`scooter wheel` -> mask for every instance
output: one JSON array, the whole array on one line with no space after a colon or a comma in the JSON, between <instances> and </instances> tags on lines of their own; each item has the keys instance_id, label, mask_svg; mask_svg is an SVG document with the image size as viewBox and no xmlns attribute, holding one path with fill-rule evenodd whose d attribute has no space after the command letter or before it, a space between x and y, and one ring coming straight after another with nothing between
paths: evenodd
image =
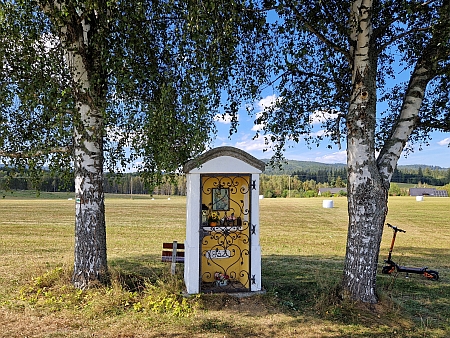
<instances>
[{"instance_id":1,"label":"scooter wheel","mask_svg":"<svg viewBox=\"0 0 450 338\"><path fill-rule=\"evenodd\" d=\"M430 270L428 270L424 272L424 275L427 279L435 281L439 279L439 273L436 271Z\"/></svg>"},{"instance_id":2,"label":"scooter wheel","mask_svg":"<svg viewBox=\"0 0 450 338\"><path fill-rule=\"evenodd\" d=\"M395 268L391 266L384 266L382 269L382 273L385 274L391 274L394 270Z\"/></svg>"}]
</instances>

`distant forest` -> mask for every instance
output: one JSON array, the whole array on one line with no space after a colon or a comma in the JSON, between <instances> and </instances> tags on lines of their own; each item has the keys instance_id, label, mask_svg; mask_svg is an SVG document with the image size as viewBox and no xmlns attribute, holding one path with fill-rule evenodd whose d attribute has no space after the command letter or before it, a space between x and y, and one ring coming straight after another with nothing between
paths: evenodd
<instances>
[{"instance_id":1,"label":"distant forest","mask_svg":"<svg viewBox=\"0 0 450 338\"><path fill-rule=\"evenodd\" d=\"M316 162L290 160L280 166L282 168L267 166L264 173L267 175L289 175L294 176L301 180L314 180L318 183L329 183L338 177L346 181L347 173L346 165L338 163L334 164L327 164ZM395 183L420 184L426 184L436 186L442 186L450 183L450 168L442 168L437 166L419 165L407 165L400 166L394 170L394 174L391 181ZM268 159L264 161L268 164Z\"/></svg>"},{"instance_id":2,"label":"distant forest","mask_svg":"<svg viewBox=\"0 0 450 338\"><path fill-rule=\"evenodd\" d=\"M264 172L267 175L288 175L295 176L301 180L314 180L318 183L323 183L330 182L338 176L345 180L347 176L347 166L341 163L329 164L316 162L300 161L290 161L282 164L281 168L268 166ZM397 183L420 184L418 183L440 186L450 183L450 168L442 168L437 166L417 165L404 165L395 169L394 174L392 178L392 182ZM269 160L264 160L267 164Z\"/></svg>"},{"instance_id":3,"label":"distant forest","mask_svg":"<svg viewBox=\"0 0 450 338\"><path fill-rule=\"evenodd\" d=\"M260 176L260 194L266 197L309 197L316 196L320 187L346 187L346 166L342 164L324 164L315 162L289 161L280 167L273 168L267 165L265 172ZM179 175L173 180L150 190L139 175L134 173L127 173L113 179L105 176L104 189L105 193L124 194L171 195L186 195L186 180L184 175ZM450 169L431 166L400 166L395 171L391 183L404 183L422 186L430 185L448 188L450 184ZM0 170L0 190L34 190L37 188L26 175L19 176L3 166ZM63 180L57 177L53 177L49 172L44 172L41 180L37 183L38 190L47 192L74 191L73 180L68 184L64 184Z\"/></svg>"},{"instance_id":4,"label":"distant forest","mask_svg":"<svg viewBox=\"0 0 450 338\"><path fill-rule=\"evenodd\" d=\"M450 169L433 169L429 167L419 167L416 169L407 168L399 169L395 169L391 182L396 183L419 184L424 184L436 186L442 186L450 183ZM347 172L346 168L335 168L331 167L331 168L312 170L298 170L293 172L291 176L294 176L302 180L314 180L318 183L331 183L339 177L346 182Z\"/></svg>"}]
</instances>

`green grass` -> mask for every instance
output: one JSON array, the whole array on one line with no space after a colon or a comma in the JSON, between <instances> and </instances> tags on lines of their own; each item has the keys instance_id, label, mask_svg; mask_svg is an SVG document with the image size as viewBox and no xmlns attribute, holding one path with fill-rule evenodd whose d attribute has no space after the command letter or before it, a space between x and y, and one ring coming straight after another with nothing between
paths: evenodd
<instances>
[{"instance_id":1,"label":"green grass","mask_svg":"<svg viewBox=\"0 0 450 338\"><path fill-rule=\"evenodd\" d=\"M75 202L69 194L42 194L38 197L22 191L0 200L0 337L16 337L24 335L35 337L247 337L450 337L450 249L449 198L427 198L422 202L416 202L414 197L390 197L387 221L407 231L398 235L393 256L399 263L410 266L427 266L440 272L441 281L429 281L418 275L378 276L379 304L370 309L340 300L338 295L345 251L347 224L347 206L345 198L334 198L334 209L322 208L322 198L300 199L260 199L260 211L263 285L267 294L245 298L237 298L227 295L206 295L185 299L181 297L182 277L180 268L176 277L169 275L169 265L160 262L161 242L185 239L185 198L136 196L106 196L108 261L112 277L112 285L81 292L72 288L69 283L73 260ZM386 227L381 245L380 268L389 248L392 232Z\"/></svg>"}]
</instances>

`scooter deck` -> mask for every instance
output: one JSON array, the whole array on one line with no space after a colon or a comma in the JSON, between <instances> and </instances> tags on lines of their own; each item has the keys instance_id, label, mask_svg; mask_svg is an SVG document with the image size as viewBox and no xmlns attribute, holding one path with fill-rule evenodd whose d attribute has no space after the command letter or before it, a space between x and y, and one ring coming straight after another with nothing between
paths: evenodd
<instances>
[{"instance_id":1,"label":"scooter deck","mask_svg":"<svg viewBox=\"0 0 450 338\"><path fill-rule=\"evenodd\" d=\"M413 267L399 266L397 266L397 270L398 272L415 273L422 274L427 271L428 268L426 267L417 268Z\"/></svg>"}]
</instances>

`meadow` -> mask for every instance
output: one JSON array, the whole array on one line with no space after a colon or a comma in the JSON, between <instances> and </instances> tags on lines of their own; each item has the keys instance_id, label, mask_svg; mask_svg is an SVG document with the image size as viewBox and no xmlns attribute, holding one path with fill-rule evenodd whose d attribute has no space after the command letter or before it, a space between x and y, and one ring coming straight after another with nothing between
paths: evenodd
<instances>
[{"instance_id":1,"label":"meadow","mask_svg":"<svg viewBox=\"0 0 450 338\"><path fill-rule=\"evenodd\" d=\"M430 281L419 275L381 275L381 268L388 252L392 231L386 227L382 239L377 282L380 304L367 307L341 300L339 296L339 283L342 273L347 231L347 206L345 197L335 197L333 208L322 208L323 198L260 199L260 214L263 284L266 294L240 298L225 294L205 294L183 298L182 265L178 265L177 275L171 277L169 264L160 262L161 243L185 239L185 197L163 197L107 195L106 202L107 246L112 284L83 291L73 289L70 284L74 242L74 201L71 195L43 193L38 197L25 193L7 193L0 201L0 337L221 337L450 337L450 198L426 198L418 203L414 197L390 197L387 221L407 231L398 235L393 256L400 264L411 266L426 266L439 271L440 281Z\"/></svg>"}]
</instances>

